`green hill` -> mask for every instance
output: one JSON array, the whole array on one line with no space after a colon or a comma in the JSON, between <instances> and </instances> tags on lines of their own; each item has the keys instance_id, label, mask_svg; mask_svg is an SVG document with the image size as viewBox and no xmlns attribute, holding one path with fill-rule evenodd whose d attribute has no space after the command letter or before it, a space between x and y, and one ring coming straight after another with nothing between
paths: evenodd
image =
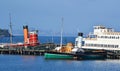
<instances>
[{"instance_id":1,"label":"green hill","mask_svg":"<svg viewBox=\"0 0 120 71\"><path fill-rule=\"evenodd\" d=\"M0 36L5 36L6 37L10 36L10 34L8 30L6 29L0 29Z\"/></svg>"}]
</instances>

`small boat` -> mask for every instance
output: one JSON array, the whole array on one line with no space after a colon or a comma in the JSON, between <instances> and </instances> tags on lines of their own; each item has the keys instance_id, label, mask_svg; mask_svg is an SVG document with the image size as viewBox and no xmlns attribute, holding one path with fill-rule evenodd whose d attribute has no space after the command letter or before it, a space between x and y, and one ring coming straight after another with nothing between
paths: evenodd
<instances>
[{"instance_id":1,"label":"small boat","mask_svg":"<svg viewBox=\"0 0 120 71\"><path fill-rule=\"evenodd\" d=\"M73 54L59 53L45 53L44 55L45 59L71 59L84 60L102 60L106 59L106 55L100 54L83 54L85 53L77 54Z\"/></svg>"},{"instance_id":2,"label":"small boat","mask_svg":"<svg viewBox=\"0 0 120 71\"><path fill-rule=\"evenodd\" d=\"M74 55L67 54L63 53L45 53L44 55L45 59L74 59Z\"/></svg>"}]
</instances>

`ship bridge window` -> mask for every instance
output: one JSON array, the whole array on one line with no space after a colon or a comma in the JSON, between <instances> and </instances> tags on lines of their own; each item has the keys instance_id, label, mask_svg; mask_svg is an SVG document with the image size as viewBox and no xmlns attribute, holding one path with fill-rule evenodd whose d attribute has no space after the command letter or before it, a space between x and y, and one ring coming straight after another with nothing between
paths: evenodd
<instances>
[{"instance_id":1,"label":"ship bridge window","mask_svg":"<svg viewBox=\"0 0 120 71\"><path fill-rule=\"evenodd\" d=\"M96 38L98 36L96 35L91 35L88 37L92 38Z\"/></svg>"}]
</instances>

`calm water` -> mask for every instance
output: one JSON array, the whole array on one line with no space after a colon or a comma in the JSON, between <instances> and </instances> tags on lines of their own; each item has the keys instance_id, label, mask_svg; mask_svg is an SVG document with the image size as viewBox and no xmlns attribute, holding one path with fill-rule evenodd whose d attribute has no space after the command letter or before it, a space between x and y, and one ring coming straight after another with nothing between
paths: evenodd
<instances>
[{"instance_id":1,"label":"calm water","mask_svg":"<svg viewBox=\"0 0 120 71\"><path fill-rule=\"evenodd\" d=\"M18 55L0 55L0 71L120 71L120 60L84 60L80 61L74 60L45 60L43 56L26 56L22 55L24 56ZM39 41L42 43L49 42L51 42L51 37L45 37L41 36L43 37L39 37ZM70 42L74 43L75 37L64 37L64 44L68 42ZM13 40L15 42L23 42L23 38L22 36L20 37L14 37ZM4 43L9 42L9 38L0 38L0 43ZM59 43L60 37L55 37L54 40L55 43Z\"/></svg>"},{"instance_id":2,"label":"calm water","mask_svg":"<svg viewBox=\"0 0 120 71\"><path fill-rule=\"evenodd\" d=\"M45 60L43 56L28 56L12 55L0 55L0 71L120 71L120 60L93 60L89 61L89 60L84 61L70 60Z\"/></svg>"}]
</instances>

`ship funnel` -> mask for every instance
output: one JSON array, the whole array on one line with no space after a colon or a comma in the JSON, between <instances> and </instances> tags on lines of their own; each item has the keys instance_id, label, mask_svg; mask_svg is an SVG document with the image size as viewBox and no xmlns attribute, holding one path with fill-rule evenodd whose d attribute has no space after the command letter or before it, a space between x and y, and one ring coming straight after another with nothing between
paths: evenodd
<instances>
[{"instance_id":1,"label":"ship funnel","mask_svg":"<svg viewBox=\"0 0 120 71\"><path fill-rule=\"evenodd\" d=\"M75 47L80 48L82 48L83 40L83 33L78 33L78 36L75 40Z\"/></svg>"},{"instance_id":2,"label":"ship funnel","mask_svg":"<svg viewBox=\"0 0 120 71\"><path fill-rule=\"evenodd\" d=\"M23 26L24 38L24 43L28 43L28 36L29 38L28 31L28 26L26 25L27 26Z\"/></svg>"}]
</instances>

